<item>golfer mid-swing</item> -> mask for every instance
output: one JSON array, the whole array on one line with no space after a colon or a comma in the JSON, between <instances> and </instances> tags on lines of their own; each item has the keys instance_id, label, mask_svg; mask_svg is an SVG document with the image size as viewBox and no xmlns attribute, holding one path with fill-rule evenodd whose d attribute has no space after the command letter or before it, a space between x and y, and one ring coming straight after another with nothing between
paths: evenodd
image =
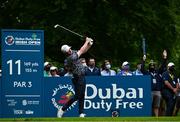
<instances>
[{"instance_id":1,"label":"golfer mid-swing","mask_svg":"<svg viewBox=\"0 0 180 122\"><path fill-rule=\"evenodd\" d=\"M83 113L84 105L84 98L86 85L85 76L85 68L81 63L79 59L80 56L85 53L89 50L93 43L93 40L90 38L86 37L86 40L84 44L80 49L79 51L71 50L71 47L67 45L63 45L61 48L61 51L66 55L67 59L67 63L68 67L70 67L72 71L73 75L72 82L74 86L75 93L74 97L69 100L62 108L58 110L57 116L61 118L63 115L63 114L73 103L74 102L78 100L79 104L79 116L81 117L85 117L85 114Z\"/></svg>"}]
</instances>

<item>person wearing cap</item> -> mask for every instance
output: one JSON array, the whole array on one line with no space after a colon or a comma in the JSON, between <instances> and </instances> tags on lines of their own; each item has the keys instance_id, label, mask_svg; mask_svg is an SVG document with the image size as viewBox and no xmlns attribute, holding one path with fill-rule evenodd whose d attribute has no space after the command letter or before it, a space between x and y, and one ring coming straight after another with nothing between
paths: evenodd
<instances>
[{"instance_id":1,"label":"person wearing cap","mask_svg":"<svg viewBox=\"0 0 180 122\"><path fill-rule=\"evenodd\" d=\"M44 65L44 77L47 77L51 76L50 71L51 64L49 62L45 62Z\"/></svg>"},{"instance_id":2,"label":"person wearing cap","mask_svg":"<svg viewBox=\"0 0 180 122\"><path fill-rule=\"evenodd\" d=\"M58 110L57 117L61 118L66 110L76 101L80 102L79 103L79 117L85 117L84 111L84 98L86 85L85 76L85 68L82 64L79 59L80 56L88 51L93 44L93 40L90 38L86 37L84 45L78 51L72 50L70 46L68 45L64 45L61 47L61 51L66 55L67 63L68 67L70 67L72 71L73 75L72 82L74 86L75 91L75 95L62 107Z\"/></svg>"},{"instance_id":3,"label":"person wearing cap","mask_svg":"<svg viewBox=\"0 0 180 122\"><path fill-rule=\"evenodd\" d=\"M102 66L101 76L115 76L116 74L116 72L115 71L111 69L111 64L109 60L104 60L104 62Z\"/></svg>"},{"instance_id":4,"label":"person wearing cap","mask_svg":"<svg viewBox=\"0 0 180 122\"><path fill-rule=\"evenodd\" d=\"M56 68L58 67L52 66L51 65L50 70L51 77L59 77L59 75L57 73L58 69Z\"/></svg>"},{"instance_id":5,"label":"person wearing cap","mask_svg":"<svg viewBox=\"0 0 180 122\"><path fill-rule=\"evenodd\" d=\"M88 67L86 68L85 75L88 76L100 76L101 75L100 70L97 66L96 68L95 59L93 58L89 58L88 61Z\"/></svg>"},{"instance_id":6,"label":"person wearing cap","mask_svg":"<svg viewBox=\"0 0 180 122\"><path fill-rule=\"evenodd\" d=\"M171 116L173 115L173 111L175 106L176 98L176 94L177 94L179 89L178 84L177 78L175 74L175 66L173 62L169 62L171 63L168 63L167 67L168 69L167 71L163 73L162 77L163 81L163 86L162 95L166 103L166 116Z\"/></svg>"},{"instance_id":7,"label":"person wearing cap","mask_svg":"<svg viewBox=\"0 0 180 122\"><path fill-rule=\"evenodd\" d=\"M129 62L126 61L122 63L122 67L121 71L116 75L120 76L132 76L132 72L130 71L130 67Z\"/></svg>"},{"instance_id":8,"label":"person wearing cap","mask_svg":"<svg viewBox=\"0 0 180 122\"><path fill-rule=\"evenodd\" d=\"M162 64L161 64L160 68L157 68L155 62L152 60L150 61L148 70L146 71L144 67L145 67L145 65L146 55L143 56L143 60L141 70L144 75L150 75L151 77L151 88L152 104L152 114L155 116L159 116L160 105L162 98L161 94L162 86L163 82L162 84L162 74L165 70L166 72L167 56L167 52L165 49L162 54L163 58Z\"/></svg>"}]
</instances>

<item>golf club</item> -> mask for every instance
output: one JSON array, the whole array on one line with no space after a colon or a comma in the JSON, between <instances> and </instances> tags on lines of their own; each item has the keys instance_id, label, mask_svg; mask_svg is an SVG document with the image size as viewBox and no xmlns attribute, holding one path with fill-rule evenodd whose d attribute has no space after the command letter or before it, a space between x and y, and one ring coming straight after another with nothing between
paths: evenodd
<instances>
[{"instance_id":1,"label":"golf club","mask_svg":"<svg viewBox=\"0 0 180 122\"><path fill-rule=\"evenodd\" d=\"M145 43L146 39L144 37L142 40L142 44L143 54L146 55L146 41Z\"/></svg>"},{"instance_id":2,"label":"golf club","mask_svg":"<svg viewBox=\"0 0 180 122\"><path fill-rule=\"evenodd\" d=\"M69 32L82 38L83 38L85 37L69 29L58 24L57 24L53 26L55 27L53 28L60 28L65 30Z\"/></svg>"}]
</instances>

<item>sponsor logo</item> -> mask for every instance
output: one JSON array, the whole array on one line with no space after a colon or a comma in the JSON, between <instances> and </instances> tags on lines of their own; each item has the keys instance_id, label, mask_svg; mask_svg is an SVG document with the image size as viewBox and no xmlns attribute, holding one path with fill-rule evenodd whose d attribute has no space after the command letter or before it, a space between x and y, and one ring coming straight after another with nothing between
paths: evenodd
<instances>
[{"instance_id":1,"label":"sponsor logo","mask_svg":"<svg viewBox=\"0 0 180 122\"><path fill-rule=\"evenodd\" d=\"M36 33L33 33L32 36L33 40L36 40L37 36Z\"/></svg>"},{"instance_id":2,"label":"sponsor logo","mask_svg":"<svg viewBox=\"0 0 180 122\"><path fill-rule=\"evenodd\" d=\"M30 110L23 110L15 109L13 111L15 116L16 115L22 115L23 114L30 115L34 114L34 111Z\"/></svg>"},{"instance_id":3,"label":"sponsor logo","mask_svg":"<svg viewBox=\"0 0 180 122\"><path fill-rule=\"evenodd\" d=\"M23 106L32 105L39 105L40 103L40 101L30 100L22 100L22 104Z\"/></svg>"},{"instance_id":4,"label":"sponsor logo","mask_svg":"<svg viewBox=\"0 0 180 122\"><path fill-rule=\"evenodd\" d=\"M8 45L13 45L14 43L14 37L12 36L7 36L5 39L5 43Z\"/></svg>"},{"instance_id":5,"label":"sponsor logo","mask_svg":"<svg viewBox=\"0 0 180 122\"><path fill-rule=\"evenodd\" d=\"M14 109L14 114L17 115L22 115L23 114L23 110L18 110Z\"/></svg>"},{"instance_id":6,"label":"sponsor logo","mask_svg":"<svg viewBox=\"0 0 180 122\"><path fill-rule=\"evenodd\" d=\"M119 111L117 110L113 110L115 111L112 111L111 115L112 113L112 117L119 117Z\"/></svg>"},{"instance_id":7,"label":"sponsor logo","mask_svg":"<svg viewBox=\"0 0 180 122\"><path fill-rule=\"evenodd\" d=\"M75 92L72 87L73 86L68 84L64 85L60 85L62 84L58 85L58 87L53 89L52 100L51 98L52 104L55 105L53 106L59 110L64 104L65 104L74 96ZM77 103L77 101L73 103L67 110L68 111L75 107L75 106Z\"/></svg>"},{"instance_id":8,"label":"sponsor logo","mask_svg":"<svg viewBox=\"0 0 180 122\"><path fill-rule=\"evenodd\" d=\"M98 88L93 84L87 84L86 87L85 98L84 105L84 109L92 109L90 108L97 109L103 109L106 111L110 111L111 108L119 109L123 108L124 109L142 109L144 105L145 104L141 101L144 97L143 88L122 88L117 86L119 85L115 84L111 84L113 85L109 88ZM93 99L98 99L98 101L94 101ZM136 101L137 99L140 101ZM113 100L113 101L111 100L112 98ZM87 92L90 91L92 92ZM133 101L134 99L135 101Z\"/></svg>"},{"instance_id":9,"label":"sponsor logo","mask_svg":"<svg viewBox=\"0 0 180 122\"><path fill-rule=\"evenodd\" d=\"M13 99L7 99L7 102L8 106L16 106L17 103L18 102Z\"/></svg>"},{"instance_id":10,"label":"sponsor logo","mask_svg":"<svg viewBox=\"0 0 180 122\"><path fill-rule=\"evenodd\" d=\"M34 114L34 111L30 110L28 110L24 112L26 113L24 114L30 115Z\"/></svg>"},{"instance_id":11,"label":"sponsor logo","mask_svg":"<svg viewBox=\"0 0 180 122\"><path fill-rule=\"evenodd\" d=\"M5 43L8 45L14 45L12 44L19 45L26 45L33 46L37 46L41 45L41 39L39 38L38 37L36 33L34 33L29 37L19 37L7 36L5 39Z\"/></svg>"},{"instance_id":12,"label":"sponsor logo","mask_svg":"<svg viewBox=\"0 0 180 122\"><path fill-rule=\"evenodd\" d=\"M28 104L27 101L28 100L23 100L22 103L23 106L26 106Z\"/></svg>"}]
</instances>

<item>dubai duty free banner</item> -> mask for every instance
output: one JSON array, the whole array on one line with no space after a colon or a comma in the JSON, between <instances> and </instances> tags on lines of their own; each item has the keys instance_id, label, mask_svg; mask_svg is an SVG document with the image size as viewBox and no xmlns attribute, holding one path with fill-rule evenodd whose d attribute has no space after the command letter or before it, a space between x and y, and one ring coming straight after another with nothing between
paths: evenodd
<instances>
[{"instance_id":1,"label":"dubai duty free banner","mask_svg":"<svg viewBox=\"0 0 180 122\"><path fill-rule=\"evenodd\" d=\"M10 117L14 118L21 117L42 117L42 105L41 100L43 76L44 49L44 31L40 30L21 30L3 29L1 32L2 36L1 40L2 52L2 77L1 96L2 94L1 101L1 109L2 117L10 118Z\"/></svg>"},{"instance_id":2,"label":"dubai duty free banner","mask_svg":"<svg viewBox=\"0 0 180 122\"><path fill-rule=\"evenodd\" d=\"M114 116L112 117L125 116L151 116L151 84L149 76L133 76L121 77L115 76L109 77L105 77L99 76L101 77L86 77L87 82L86 89L84 105L84 111L88 117L109 117ZM71 78L67 77L61 77L59 78L44 78L44 112L46 117L56 117L58 109L66 103L75 93L71 82ZM79 116L78 113L78 102L73 103L69 109L65 112L64 117L75 117Z\"/></svg>"}]
</instances>

